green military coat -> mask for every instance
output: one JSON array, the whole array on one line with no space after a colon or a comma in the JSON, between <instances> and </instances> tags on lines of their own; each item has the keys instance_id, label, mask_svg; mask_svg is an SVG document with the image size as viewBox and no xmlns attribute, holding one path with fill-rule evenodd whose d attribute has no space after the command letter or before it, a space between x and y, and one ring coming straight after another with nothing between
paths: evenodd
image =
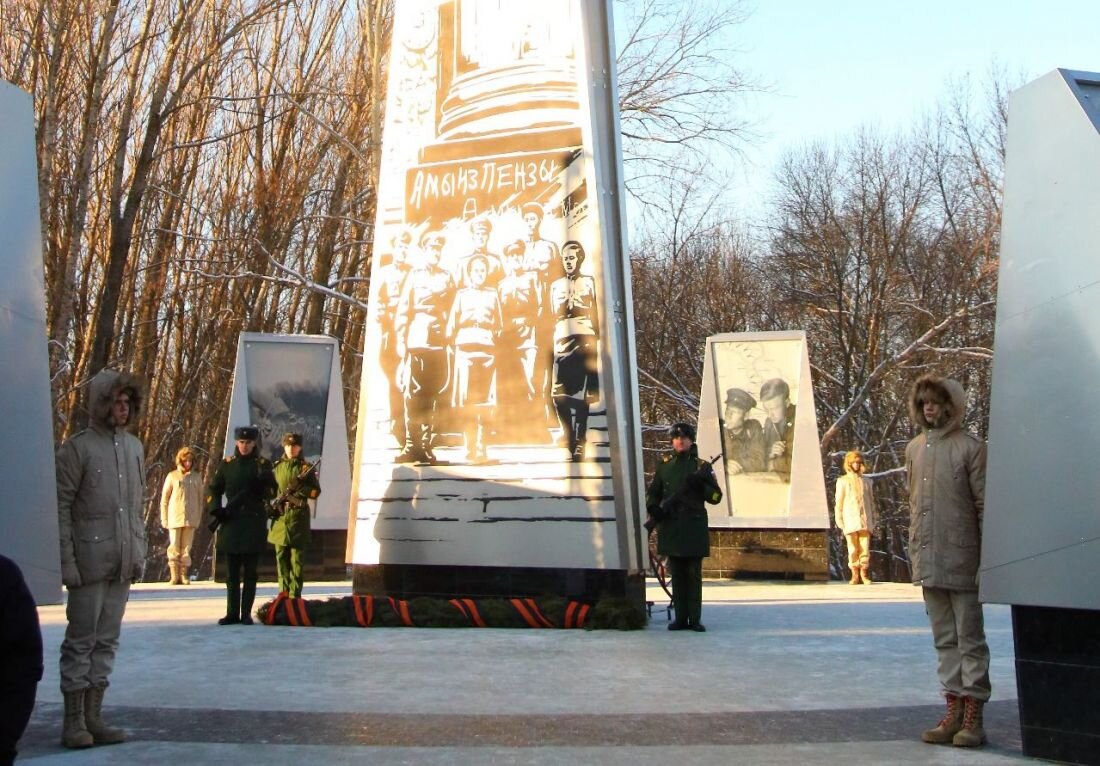
<instances>
[{"instance_id":1,"label":"green military coat","mask_svg":"<svg viewBox=\"0 0 1100 766\"><path fill-rule=\"evenodd\" d=\"M657 528L658 536L658 553L669 556L702 558L709 555L709 528L707 514L704 503L716 504L722 500L722 493L709 462L698 458L695 445L686 453L672 453L663 457L647 490L646 499L647 507L656 506L680 490L689 476L697 471L702 471L701 481L697 487L685 489L684 502L680 511L660 521Z\"/></svg>"},{"instance_id":2,"label":"green military coat","mask_svg":"<svg viewBox=\"0 0 1100 766\"><path fill-rule=\"evenodd\" d=\"M235 449L235 455L226 458L218 466L207 488L205 500L208 514L216 508L226 505L243 490L247 490L244 501L218 529L217 538L217 550L222 553L235 555L263 553L266 549L267 515L266 503L276 496L276 484L270 461L257 455L255 451L248 456L242 456Z\"/></svg>"},{"instance_id":3,"label":"green military coat","mask_svg":"<svg viewBox=\"0 0 1100 766\"><path fill-rule=\"evenodd\" d=\"M283 513L274 522L266 540L278 546L288 546L294 548L304 548L308 546L311 537L309 500L318 497L321 491L316 472L315 471L301 481L298 489L289 496L283 508L278 509ZM295 459L283 458L274 462L274 472L279 497L310 464L300 458Z\"/></svg>"}]
</instances>

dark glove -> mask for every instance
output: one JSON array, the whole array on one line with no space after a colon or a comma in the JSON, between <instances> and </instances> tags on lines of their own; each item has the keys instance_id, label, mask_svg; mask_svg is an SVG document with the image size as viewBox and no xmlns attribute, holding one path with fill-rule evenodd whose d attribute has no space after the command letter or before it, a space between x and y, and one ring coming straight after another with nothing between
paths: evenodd
<instances>
[{"instance_id":1,"label":"dark glove","mask_svg":"<svg viewBox=\"0 0 1100 766\"><path fill-rule=\"evenodd\" d=\"M208 529L212 532L216 532L220 525L227 520L229 514L226 511L222 506L218 505L211 509L209 513L211 517L211 520L208 525Z\"/></svg>"}]
</instances>

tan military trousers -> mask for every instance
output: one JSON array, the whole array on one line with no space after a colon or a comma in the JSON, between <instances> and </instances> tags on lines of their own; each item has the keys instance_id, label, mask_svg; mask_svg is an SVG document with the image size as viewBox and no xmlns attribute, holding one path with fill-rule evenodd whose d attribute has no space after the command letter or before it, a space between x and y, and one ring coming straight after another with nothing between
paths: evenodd
<instances>
[{"instance_id":1,"label":"tan military trousers","mask_svg":"<svg viewBox=\"0 0 1100 766\"><path fill-rule=\"evenodd\" d=\"M938 657L938 675L943 691L984 701L989 700L991 689L989 674L990 654L984 632L984 615L977 591L962 591L925 587L923 594Z\"/></svg>"},{"instance_id":2,"label":"tan military trousers","mask_svg":"<svg viewBox=\"0 0 1100 766\"><path fill-rule=\"evenodd\" d=\"M66 613L68 622L64 639L61 645L60 668L61 692L77 691L92 686L107 686L118 647L120 631L130 589L130 581L111 580L99 582L68 590Z\"/></svg>"},{"instance_id":3,"label":"tan military trousers","mask_svg":"<svg viewBox=\"0 0 1100 766\"><path fill-rule=\"evenodd\" d=\"M848 551L848 559L849 567L853 570L863 567L868 567L870 555L870 532L866 530L860 530L855 532L845 534Z\"/></svg>"},{"instance_id":4,"label":"tan military trousers","mask_svg":"<svg viewBox=\"0 0 1100 766\"><path fill-rule=\"evenodd\" d=\"M195 531L194 527L169 528L169 545L167 551L168 562L180 563L187 570L191 565L190 551Z\"/></svg>"}]
</instances>

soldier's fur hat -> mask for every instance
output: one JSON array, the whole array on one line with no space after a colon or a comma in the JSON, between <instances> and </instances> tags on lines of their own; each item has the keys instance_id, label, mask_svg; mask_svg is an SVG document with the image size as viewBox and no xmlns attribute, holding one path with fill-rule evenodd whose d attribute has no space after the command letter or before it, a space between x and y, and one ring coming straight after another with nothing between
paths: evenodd
<instances>
[{"instance_id":1,"label":"soldier's fur hat","mask_svg":"<svg viewBox=\"0 0 1100 766\"><path fill-rule=\"evenodd\" d=\"M696 437L696 429L691 425L687 423L677 423L672 426L669 433L670 439L681 437L687 438L694 441Z\"/></svg>"},{"instance_id":2,"label":"soldier's fur hat","mask_svg":"<svg viewBox=\"0 0 1100 766\"><path fill-rule=\"evenodd\" d=\"M234 434L235 440L250 440L254 441L258 439L259 435L259 429L255 426L241 426L236 428Z\"/></svg>"}]
</instances>

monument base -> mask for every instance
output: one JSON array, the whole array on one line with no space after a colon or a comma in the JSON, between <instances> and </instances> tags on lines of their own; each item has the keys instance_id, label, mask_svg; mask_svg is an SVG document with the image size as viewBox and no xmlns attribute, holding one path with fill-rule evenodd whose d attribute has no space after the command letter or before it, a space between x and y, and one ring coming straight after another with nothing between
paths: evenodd
<instances>
[{"instance_id":1,"label":"monument base","mask_svg":"<svg viewBox=\"0 0 1100 766\"><path fill-rule=\"evenodd\" d=\"M829 580L828 557L828 530L768 529L721 529L711 528L710 533L711 555L703 560L703 577L738 579L770 579L816 581Z\"/></svg>"},{"instance_id":2,"label":"monument base","mask_svg":"<svg viewBox=\"0 0 1100 766\"><path fill-rule=\"evenodd\" d=\"M577 569L379 564L380 565L353 565L353 593L361 595L385 595L405 599L421 596L442 597L533 597L549 595L589 602L608 597L623 597L642 606L645 601L645 580L642 574L631 574L624 570Z\"/></svg>"},{"instance_id":3,"label":"monument base","mask_svg":"<svg viewBox=\"0 0 1100 766\"><path fill-rule=\"evenodd\" d=\"M311 534L311 545L306 549L303 570L304 581L341 581L347 579L346 548L347 530L313 530ZM268 544L266 553L261 554L258 564L258 576L260 582L273 582L277 580L277 570L274 555L274 547ZM215 582L224 583L226 571L226 557L215 552L214 576Z\"/></svg>"},{"instance_id":4,"label":"monument base","mask_svg":"<svg viewBox=\"0 0 1100 766\"><path fill-rule=\"evenodd\" d=\"M1074 764L1100 764L1100 611L1012 605L1012 620L1015 645L1017 686L1023 752L1026 756Z\"/></svg>"}]
</instances>

